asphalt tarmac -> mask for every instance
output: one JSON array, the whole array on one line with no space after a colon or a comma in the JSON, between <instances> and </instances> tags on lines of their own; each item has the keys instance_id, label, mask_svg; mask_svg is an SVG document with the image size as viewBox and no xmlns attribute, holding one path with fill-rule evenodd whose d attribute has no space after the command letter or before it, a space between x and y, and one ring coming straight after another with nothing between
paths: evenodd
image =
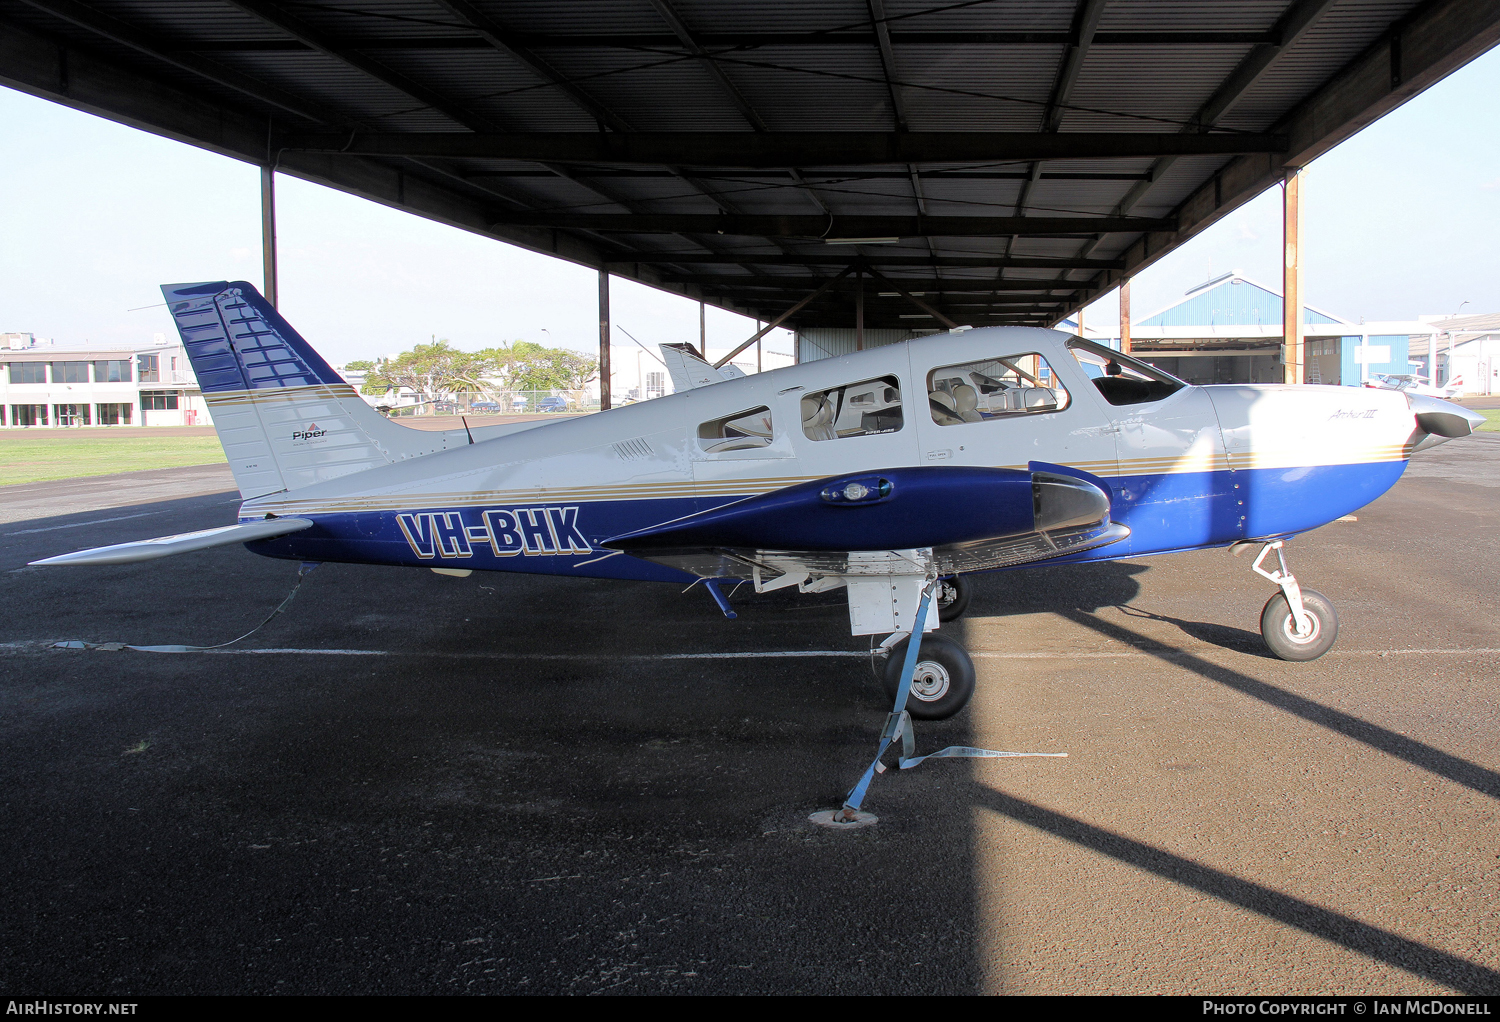
<instances>
[{"instance_id":1,"label":"asphalt tarmac","mask_svg":"<svg viewBox=\"0 0 1500 1022\"><path fill-rule=\"evenodd\" d=\"M127 567L39 569L25 563L50 553L231 523L234 494L221 492L25 517L0 527L0 989L13 996L199 993L1500 993L1500 625L1493 609L1500 558L1500 435L1477 435L1430 452L1379 502L1290 544L1292 570L1339 609L1342 634L1326 658L1300 666L1269 658L1257 634L1259 610L1274 589L1225 551L979 576L969 615L945 629L975 653L980 683L971 708L950 722L917 725L919 752L954 744L1069 754L1067 759L938 761L876 778L866 804L878 825L837 833L808 824L812 811L835 807L871 757L886 706L848 624L842 596L736 595L739 620L725 621L705 593L665 586L325 564L308 576L287 612L229 651L191 654L53 649L56 640L211 645L250 630L292 589L298 566L228 548Z\"/></svg>"}]
</instances>

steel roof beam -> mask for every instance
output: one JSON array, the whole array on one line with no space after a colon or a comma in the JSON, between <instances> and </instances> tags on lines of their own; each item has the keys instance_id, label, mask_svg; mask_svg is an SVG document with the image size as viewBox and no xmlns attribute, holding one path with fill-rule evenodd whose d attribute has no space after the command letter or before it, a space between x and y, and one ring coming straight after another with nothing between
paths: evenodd
<instances>
[{"instance_id":1,"label":"steel roof beam","mask_svg":"<svg viewBox=\"0 0 1500 1022\"><path fill-rule=\"evenodd\" d=\"M862 255L858 262L878 266L936 266L959 268L990 269L1009 267L1034 269L1091 270L1125 269L1124 259L1097 259L983 256L933 256L915 252L908 255ZM847 265L851 260L848 255L809 254L754 254L731 252L711 255L660 253L643 254L631 261L640 263L693 265L729 263L774 266L782 265L801 266Z\"/></svg>"},{"instance_id":2,"label":"steel roof beam","mask_svg":"<svg viewBox=\"0 0 1500 1022\"><path fill-rule=\"evenodd\" d=\"M1194 114L1183 132L1202 132L1213 126L1254 84L1278 56L1294 43L1330 9L1338 0L1301 0L1285 12L1271 32L1275 40L1257 45L1240 63ZM1131 188L1116 208L1118 215L1127 215L1149 190L1153 182L1161 177L1175 161L1174 155L1165 155L1151 169L1149 178ZM1097 246L1097 241L1084 252L1089 255Z\"/></svg>"},{"instance_id":3,"label":"steel roof beam","mask_svg":"<svg viewBox=\"0 0 1500 1022\"><path fill-rule=\"evenodd\" d=\"M1114 286L1122 276L1133 276L1266 189L1280 183L1287 167L1302 167L1385 114L1500 43L1500 0L1436 0L1422 5L1393 26L1272 127L1288 136L1291 145L1286 156L1247 156L1236 159L1191 194L1173 211L1180 225L1175 232L1150 232L1133 242L1124 254L1127 269L1101 274L1099 292ZM1076 303L1068 304L1068 315L1078 307Z\"/></svg>"},{"instance_id":4,"label":"steel roof beam","mask_svg":"<svg viewBox=\"0 0 1500 1022\"><path fill-rule=\"evenodd\" d=\"M602 102L578 86L517 38L517 34L507 29L466 0L435 0L446 10L479 32L484 41L497 51L511 55L523 63L542 79L551 83L580 108L595 117L602 127L606 125L616 133L632 133L633 125ZM689 185L733 212L738 212L730 201L684 171L676 160L653 160L652 163L665 166ZM636 212L638 207L598 185L579 181L602 195ZM704 239L691 239L712 251L717 247ZM559 170L559 164L573 161L542 161ZM578 180L571 172L568 177Z\"/></svg>"},{"instance_id":5,"label":"steel roof beam","mask_svg":"<svg viewBox=\"0 0 1500 1022\"><path fill-rule=\"evenodd\" d=\"M1274 32L1216 31L1126 31L1097 33L1092 41L1099 46L1239 46L1276 45L1280 40ZM795 47L864 46L878 45L876 32L802 33L733 33L701 31L693 33L697 44L707 50L791 46ZM638 33L561 35L506 31L505 40L514 46L535 49L604 49L677 48L683 45L676 33ZM951 46L956 45L1071 45L1076 38L1073 32L979 31L904 31L897 29L885 33L893 45ZM344 37L337 41L341 48L368 50L464 50L485 48L491 44L477 36L416 36ZM294 40L198 40L178 38L170 41L173 50L197 52L274 52L312 49Z\"/></svg>"},{"instance_id":6,"label":"steel roof beam","mask_svg":"<svg viewBox=\"0 0 1500 1022\"><path fill-rule=\"evenodd\" d=\"M495 130L496 124L477 116L423 85L410 79L391 68L367 57L358 51L344 46L307 23L265 0L227 0L230 4L292 36L308 46L369 76L410 97L459 124L479 132ZM438 156L442 154L411 154L419 156Z\"/></svg>"},{"instance_id":7,"label":"steel roof beam","mask_svg":"<svg viewBox=\"0 0 1500 1022\"><path fill-rule=\"evenodd\" d=\"M728 234L771 238L837 240L936 237L990 237L1001 234L1042 235L1092 234L1099 231L1132 232L1175 230L1176 224L1172 219L1117 217L1004 217L844 215L827 217L808 215L616 214L584 214L515 212L496 223L573 230L649 233Z\"/></svg>"},{"instance_id":8,"label":"steel roof beam","mask_svg":"<svg viewBox=\"0 0 1500 1022\"><path fill-rule=\"evenodd\" d=\"M911 174L906 171L880 171L864 170L856 172L814 171L799 172L795 178L790 171L764 169L751 172L702 171L693 176L706 181L725 179L736 183L748 178L756 181L780 178L813 182L826 180L838 184L856 184L864 181L885 180L909 180ZM946 170L917 170L917 176L926 181L959 180L1026 180L1032 175L1024 172ZM1039 178L1043 180L1139 181L1149 180L1149 173L1077 172L1042 172ZM605 168L592 168L587 172L591 178L624 178L657 179L678 178L678 174L665 170ZM465 176L480 179L493 177L504 178L552 177L552 172L521 168L491 171L466 171Z\"/></svg>"},{"instance_id":9,"label":"steel roof beam","mask_svg":"<svg viewBox=\"0 0 1500 1022\"><path fill-rule=\"evenodd\" d=\"M1010 160L1141 158L1169 155L1226 155L1286 152L1286 136L1248 133L1149 133L1113 132L1038 133L1016 132L855 132L564 132L496 134L473 132L358 133L354 135L289 133L277 140L282 148L359 155L505 159L534 162L701 167L824 167Z\"/></svg>"},{"instance_id":10,"label":"steel roof beam","mask_svg":"<svg viewBox=\"0 0 1500 1022\"><path fill-rule=\"evenodd\" d=\"M994 290L1013 292L1076 291L1085 286L1086 282L1008 279L1000 283L998 289L994 280L976 278L972 279L948 278L937 280L895 277L899 282L921 290L945 293L987 294ZM822 282L821 278L763 276L757 277L691 274L675 274L667 272L662 274L663 279L705 287L759 290L770 288L805 290L816 286Z\"/></svg>"},{"instance_id":11,"label":"steel roof beam","mask_svg":"<svg viewBox=\"0 0 1500 1022\"><path fill-rule=\"evenodd\" d=\"M657 13L669 26L682 44L698 58L698 62L730 100L755 132L768 132L770 128L740 91L727 76L724 71L696 41L694 35L678 15L668 0L649 0ZM807 184L796 170L791 170L791 175L802 187L806 195L821 212L828 213L828 208Z\"/></svg>"},{"instance_id":12,"label":"steel roof beam","mask_svg":"<svg viewBox=\"0 0 1500 1022\"><path fill-rule=\"evenodd\" d=\"M269 108L320 124L337 125L349 131L366 126L344 113L316 108L297 97L215 62L199 60L180 54L171 54L158 49L153 37L111 17L101 14L73 0L22 0L32 6L93 33L265 104ZM447 167L421 159L403 158L410 165L448 180L466 192L498 197L512 205L528 208L536 203L532 196L512 194L503 188L468 180ZM259 163L274 166L277 159L267 144Z\"/></svg>"},{"instance_id":13,"label":"steel roof beam","mask_svg":"<svg viewBox=\"0 0 1500 1022\"><path fill-rule=\"evenodd\" d=\"M263 112L230 105L205 91L158 79L79 46L40 34L33 29L0 19L0 83L33 95L255 165L266 164L267 118ZM492 227L497 197L467 186L463 190L410 171L365 159L335 160L317 154L285 153L278 170L392 207L406 209L435 221L593 267L621 257L620 251L610 243L540 229ZM654 271L641 278L654 283Z\"/></svg>"},{"instance_id":14,"label":"steel roof beam","mask_svg":"<svg viewBox=\"0 0 1500 1022\"><path fill-rule=\"evenodd\" d=\"M173 52L149 34L74 0L21 0L30 6L100 36L237 92L274 109L317 124L339 124L347 121L344 116L317 110L300 98L216 62L204 60L184 51Z\"/></svg>"},{"instance_id":15,"label":"steel roof beam","mask_svg":"<svg viewBox=\"0 0 1500 1022\"><path fill-rule=\"evenodd\" d=\"M1107 0L1079 0L1072 25L1074 38L1065 50L1051 93L1042 114L1040 129L1044 133L1057 133L1060 129L1062 118L1067 109L1067 101L1076 82L1093 41ZM1033 186L1041 178L1042 162L1033 163L1019 190L1014 209L1014 216L1024 216ZM1006 250L1014 247L1015 239L1013 235Z\"/></svg>"}]
</instances>

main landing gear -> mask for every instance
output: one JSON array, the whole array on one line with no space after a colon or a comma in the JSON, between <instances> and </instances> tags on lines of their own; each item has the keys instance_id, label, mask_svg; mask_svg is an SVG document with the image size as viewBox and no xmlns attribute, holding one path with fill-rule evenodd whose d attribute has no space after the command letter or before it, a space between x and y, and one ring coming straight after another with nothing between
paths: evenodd
<instances>
[{"instance_id":1,"label":"main landing gear","mask_svg":"<svg viewBox=\"0 0 1500 1022\"><path fill-rule=\"evenodd\" d=\"M1268 599L1261 615L1261 630L1264 641L1276 656L1286 661L1303 662L1317 659L1333 646L1338 634L1338 618L1331 601L1316 591L1302 588L1287 567L1282 539L1264 543L1252 567L1254 571L1279 586L1282 591ZM1273 550L1277 553L1279 568L1268 572L1260 565ZM1256 543L1243 541L1230 546L1235 557Z\"/></svg>"},{"instance_id":2,"label":"main landing gear","mask_svg":"<svg viewBox=\"0 0 1500 1022\"><path fill-rule=\"evenodd\" d=\"M956 619L964 613L970 601L971 595L971 587L965 578L959 574L938 580L938 589L935 595L938 602L940 621L945 623Z\"/></svg>"}]
</instances>

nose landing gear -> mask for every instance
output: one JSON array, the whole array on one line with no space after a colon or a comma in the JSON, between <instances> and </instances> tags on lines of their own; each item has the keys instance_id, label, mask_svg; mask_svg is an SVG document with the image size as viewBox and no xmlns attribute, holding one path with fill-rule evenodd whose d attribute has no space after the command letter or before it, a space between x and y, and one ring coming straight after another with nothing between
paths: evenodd
<instances>
[{"instance_id":1,"label":"nose landing gear","mask_svg":"<svg viewBox=\"0 0 1500 1022\"><path fill-rule=\"evenodd\" d=\"M1282 539L1264 543L1252 567L1254 571L1280 587L1281 591L1269 599L1261 613L1261 630L1264 641L1276 656L1286 661L1303 662L1317 659L1329 650L1337 639L1338 619L1330 599L1316 591L1302 588L1287 567ZM1279 569L1268 571L1260 566L1272 550L1277 553ZM1255 543L1243 540L1230 548L1236 556Z\"/></svg>"}]
</instances>

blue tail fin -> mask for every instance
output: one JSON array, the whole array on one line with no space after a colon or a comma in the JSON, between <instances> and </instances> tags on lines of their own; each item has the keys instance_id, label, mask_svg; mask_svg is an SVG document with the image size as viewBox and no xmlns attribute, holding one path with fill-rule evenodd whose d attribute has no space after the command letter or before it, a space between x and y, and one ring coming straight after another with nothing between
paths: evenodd
<instances>
[{"instance_id":1,"label":"blue tail fin","mask_svg":"<svg viewBox=\"0 0 1500 1022\"><path fill-rule=\"evenodd\" d=\"M161 288L175 319L185 348L203 392L346 384L343 380L249 282L219 282L165 285Z\"/></svg>"},{"instance_id":2,"label":"blue tail fin","mask_svg":"<svg viewBox=\"0 0 1500 1022\"><path fill-rule=\"evenodd\" d=\"M424 432L393 423L367 404L249 283L219 281L161 286L240 490L248 498L310 485L471 442L466 431Z\"/></svg>"}]
</instances>

